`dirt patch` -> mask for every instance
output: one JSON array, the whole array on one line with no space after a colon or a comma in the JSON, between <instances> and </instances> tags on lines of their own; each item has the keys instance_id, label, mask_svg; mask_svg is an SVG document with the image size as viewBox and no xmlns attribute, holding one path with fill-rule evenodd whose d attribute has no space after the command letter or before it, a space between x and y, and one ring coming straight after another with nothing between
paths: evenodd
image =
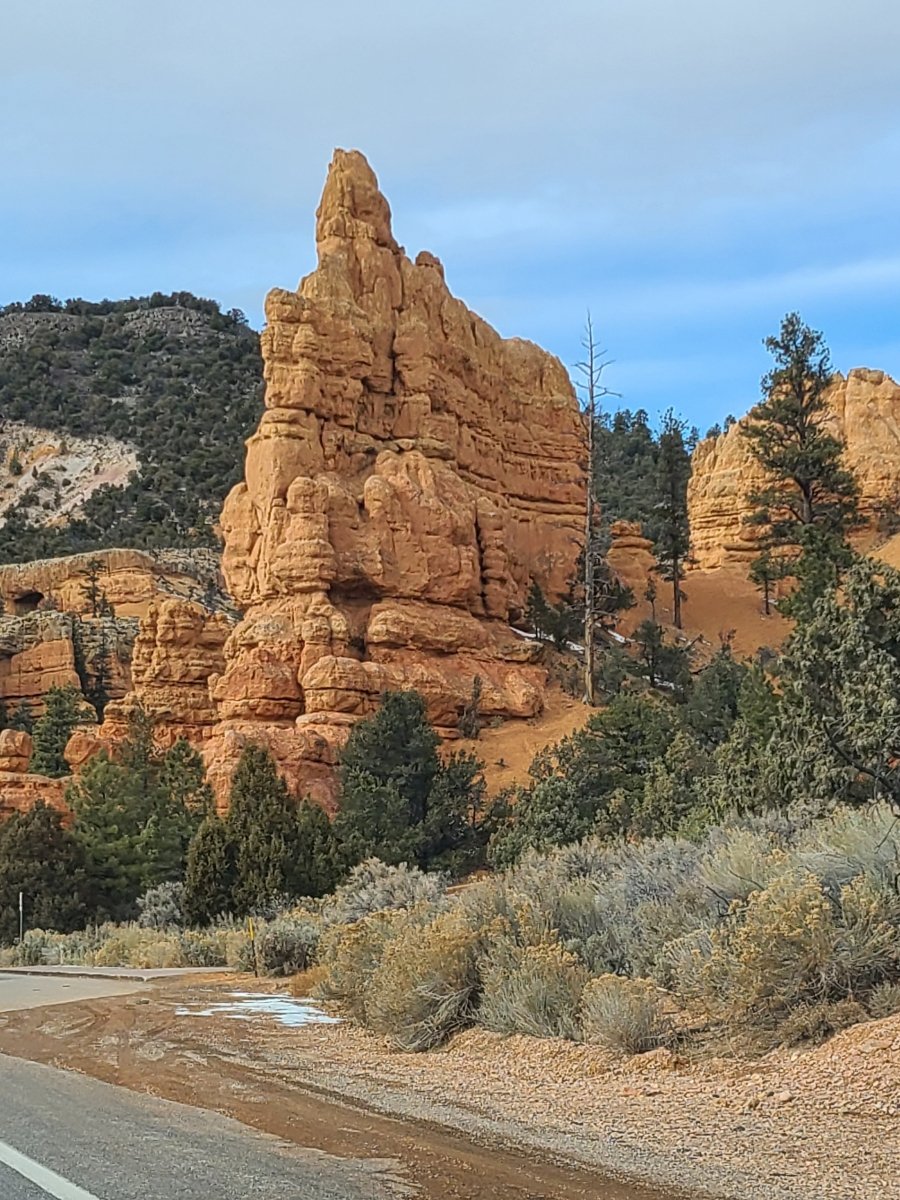
<instances>
[{"instance_id":1,"label":"dirt patch","mask_svg":"<svg viewBox=\"0 0 900 1200\"><path fill-rule=\"evenodd\" d=\"M156 987L144 997L97 1001L0 1016L0 1051L74 1069L139 1090L209 1108L299 1143L340 1154L350 1140L356 1153L400 1159L426 1198L481 1200L491 1197L627 1200L672 1199L678 1187L733 1200L892 1200L900 1199L900 1018L855 1027L815 1050L774 1054L753 1063L722 1059L691 1066L662 1051L620 1063L593 1047L467 1032L442 1051L420 1056L392 1052L382 1040L346 1024L281 1028L275 1021L239 1022L220 1017L177 1017L179 1006L208 1007L230 991L248 988L243 978ZM663 1193L611 1183L578 1166L669 1185Z\"/></svg>"},{"instance_id":2,"label":"dirt patch","mask_svg":"<svg viewBox=\"0 0 900 1200\"><path fill-rule=\"evenodd\" d=\"M527 781L529 768L537 753L583 727L595 710L566 695L559 688L551 687L545 694L544 711L538 716L527 720L506 722L496 728L484 727L477 740L459 739L449 744L451 750L465 750L476 754L485 764L484 773L490 795L494 795L504 789Z\"/></svg>"}]
</instances>

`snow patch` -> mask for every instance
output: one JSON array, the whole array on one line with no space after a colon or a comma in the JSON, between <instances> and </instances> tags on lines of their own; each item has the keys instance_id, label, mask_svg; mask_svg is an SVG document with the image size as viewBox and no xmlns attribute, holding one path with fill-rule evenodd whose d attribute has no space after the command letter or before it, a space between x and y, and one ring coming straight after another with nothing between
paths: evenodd
<instances>
[{"instance_id":1,"label":"snow patch","mask_svg":"<svg viewBox=\"0 0 900 1200\"><path fill-rule=\"evenodd\" d=\"M312 1024L330 1024L339 1023L340 1019L326 1014L314 1004L310 998L295 999L283 994L233 992L231 1001L218 1003L204 1009L194 1009L184 1006L176 1009L176 1016L195 1016L199 1017L220 1016L235 1020L252 1020L257 1017L272 1017L281 1025L294 1028Z\"/></svg>"}]
</instances>

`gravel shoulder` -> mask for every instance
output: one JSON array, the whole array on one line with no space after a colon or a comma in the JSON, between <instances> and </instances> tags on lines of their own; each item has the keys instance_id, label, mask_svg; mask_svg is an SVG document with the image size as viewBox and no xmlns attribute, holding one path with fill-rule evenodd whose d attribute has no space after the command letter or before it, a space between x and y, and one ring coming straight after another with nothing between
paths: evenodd
<instances>
[{"instance_id":1,"label":"gravel shoulder","mask_svg":"<svg viewBox=\"0 0 900 1200\"><path fill-rule=\"evenodd\" d=\"M419 1056L394 1052L380 1039L347 1025L312 1025L289 1030L268 1019L242 1023L223 1016L179 1016L180 1007L208 1007L234 989L247 990L246 978L158 983L142 995L0 1015L0 1051L74 1068L129 1087L214 1109L262 1129L330 1151L349 1128L375 1152L397 1155L426 1194L444 1198L493 1196L602 1197L606 1200L670 1200L686 1194L741 1200L900 1200L900 1018L852 1028L815 1050L774 1054L750 1063L721 1058L689 1066L660 1051L621 1063L592 1047L471 1031L458 1036L443 1050ZM625 1180L619 1185L589 1174L592 1169ZM523 1151L531 1163L528 1184L515 1176L526 1169Z\"/></svg>"}]
</instances>

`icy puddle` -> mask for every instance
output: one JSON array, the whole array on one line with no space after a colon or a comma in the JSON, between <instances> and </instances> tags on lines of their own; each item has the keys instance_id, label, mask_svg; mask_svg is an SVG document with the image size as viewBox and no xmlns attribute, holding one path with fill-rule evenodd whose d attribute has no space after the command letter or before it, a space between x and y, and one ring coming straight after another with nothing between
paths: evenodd
<instances>
[{"instance_id":1,"label":"icy puddle","mask_svg":"<svg viewBox=\"0 0 900 1200\"><path fill-rule=\"evenodd\" d=\"M220 1002L203 1009L196 1009L184 1006L176 1008L176 1015L201 1017L220 1016L237 1020L252 1020L260 1017L273 1019L279 1024L289 1027L298 1027L311 1024L326 1024L339 1023L339 1018L329 1016L307 999L297 999L284 995L234 992L230 1001Z\"/></svg>"}]
</instances>

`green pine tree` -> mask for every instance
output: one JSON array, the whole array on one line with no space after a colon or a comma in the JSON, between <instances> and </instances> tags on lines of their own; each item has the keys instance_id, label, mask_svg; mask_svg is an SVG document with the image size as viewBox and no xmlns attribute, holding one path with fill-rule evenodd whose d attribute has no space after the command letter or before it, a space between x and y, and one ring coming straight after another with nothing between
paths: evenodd
<instances>
[{"instance_id":1,"label":"green pine tree","mask_svg":"<svg viewBox=\"0 0 900 1200\"><path fill-rule=\"evenodd\" d=\"M821 334L805 325L797 313L785 316L778 336L765 339L776 365L762 380L764 399L752 411L742 431L769 482L749 497L754 510L751 520L767 529L766 546L778 550L796 577L799 585L784 610L795 616L835 581L848 562L847 536L858 520L858 485L843 461L843 444L827 428L829 410L825 399L833 377L829 354Z\"/></svg>"},{"instance_id":2,"label":"green pine tree","mask_svg":"<svg viewBox=\"0 0 900 1200\"><path fill-rule=\"evenodd\" d=\"M297 862L300 849L297 804L279 775L269 752L263 747L251 745L243 750L232 784L226 826L234 846L235 882L233 893L233 913L241 916L264 911L283 897L293 897L301 894Z\"/></svg>"},{"instance_id":3,"label":"green pine tree","mask_svg":"<svg viewBox=\"0 0 900 1200\"><path fill-rule=\"evenodd\" d=\"M350 863L374 856L394 865L404 861L424 869L438 867L458 872L470 866L480 855L487 832L482 827L484 791L480 762L472 755L458 755L443 763L438 752L439 738L427 720L424 701L416 691L386 693L376 715L355 725L341 755L339 808L334 827Z\"/></svg>"},{"instance_id":4,"label":"green pine tree","mask_svg":"<svg viewBox=\"0 0 900 1200\"><path fill-rule=\"evenodd\" d=\"M141 707L130 713L128 734L113 761L104 753L94 756L66 795L76 815L75 832L84 848L93 890L93 908L98 915L118 918L129 916L136 898L150 887L183 879L189 846L196 831L211 810L212 799L198 754L181 740L165 753L154 744L152 726Z\"/></svg>"},{"instance_id":5,"label":"green pine tree","mask_svg":"<svg viewBox=\"0 0 900 1200\"><path fill-rule=\"evenodd\" d=\"M80 692L70 685L50 689L45 698L45 710L43 716L35 723L33 733L33 752L29 770L34 773L56 778L70 774L64 755L65 748L77 724L85 719L85 706Z\"/></svg>"},{"instance_id":6,"label":"green pine tree","mask_svg":"<svg viewBox=\"0 0 900 1200\"><path fill-rule=\"evenodd\" d=\"M666 639L664 629L651 618L642 622L634 632L633 637L646 678L651 687L664 687L673 690L676 696L682 697L690 687L691 679L687 654L680 646Z\"/></svg>"},{"instance_id":7,"label":"green pine tree","mask_svg":"<svg viewBox=\"0 0 900 1200\"><path fill-rule=\"evenodd\" d=\"M641 819L648 766L665 755L678 730L676 707L669 701L653 694L635 695L623 693L593 715L583 729L538 753L530 769L532 783L520 789L515 803L510 807L508 822L498 831L491 844L491 860L501 866L516 860L529 848L544 849L577 841L592 833L604 838L615 838L635 832Z\"/></svg>"},{"instance_id":8,"label":"green pine tree","mask_svg":"<svg viewBox=\"0 0 900 1200\"><path fill-rule=\"evenodd\" d=\"M784 558L778 555L768 544L750 565L749 574L750 581L763 593L764 612L767 616L771 614L774 590L778 582L786 576L788 568Z\"/></svg>"},{"instance_id":9,"label":"green pine tree","mask_svg":"<svg viewBox=\"0 0 900 1200\"><path fill-rule=\"evenodd\" d=\"M734 658L730 642L725 640L710 663L695 676L683 710L684 723L703 747L711 751L726 740L738 715L741 692L749 669Z\"/></svg>"},{"instance_id":10,"label":"green pine tree","mask_svg":"<svg viewBox=\"0 0 900 1200\"><path fill-rule=\"evenodd\" d=\"M293 866L295 888L299 895L316 898L331 892L343 876L345 869L340 847L329 816L321 806L308 799L299 802L297 810L296 857Z\"/></svg>"},{"instance_id":11,"label":"green pine tree","mask_svg":"<svg viewBox=\"0 0 900 1200\"><path fill-rule=\"evenodd\" d=\"M900 815L900 572L867 559L857 561L842 580L820 598L812 615L798 622L782 654L779 676L781 696L773 741L784 745L783 761L788 793L817 801L863 802L873 799L886 799Z\"/></svg>"},{"instance_id":12,"label":"green pine tree","mask_svg":"<svg viewBox=\"0 0 900 1200\"><path fill-rule=\"evenodd\" d=\"M20 701L9 720L8 725L9 728L31 734L33 732L34 724L30 709L25 701Z\"/></svg>"},{"instance_id":13,"label":"green pine tree","mask_svg":"<svg viewBox=\"0 0 900 1200\"><path fill-rule=\"evenodd\" d=\"M201 824L189 846L185 874L184 911L187 921L193 926L205 926L220 916L234 912L234 892L236 880L235 847L225 821L212 812Z\"/></svg>"},{"instance_id":14,"label":"green pine tree","mask_svg":"<svg viewBox=\"0 0 900 1200\"><path fill-rule=\"evenodd\" d=\"M691 471L691 459L685 440L685 426L670 409L665 413L659 437L656 470L657 499L656 504L656 533L654 549L657 562L657 569L663 578L673 585L673 622L677 629L682 628L682 609L683 595L681 587L690 546L690 536L687 507L687 486Z\"/></svg>"},{"instance_id":15,"label":"green pine tree","mask_svg":"<svg viewBox=\"0 0 900 1200\"><path fill-rule=\"evenodd\" d=\"M23 892L25 928L40 928L68 932L81 926L86 916L84 899L85 865L81 847L64 825L60 813L40 801L27 811L15 814L0 826L0 944L10 944L17 937L19 892Z\"/></svg>"}]
</instances>

